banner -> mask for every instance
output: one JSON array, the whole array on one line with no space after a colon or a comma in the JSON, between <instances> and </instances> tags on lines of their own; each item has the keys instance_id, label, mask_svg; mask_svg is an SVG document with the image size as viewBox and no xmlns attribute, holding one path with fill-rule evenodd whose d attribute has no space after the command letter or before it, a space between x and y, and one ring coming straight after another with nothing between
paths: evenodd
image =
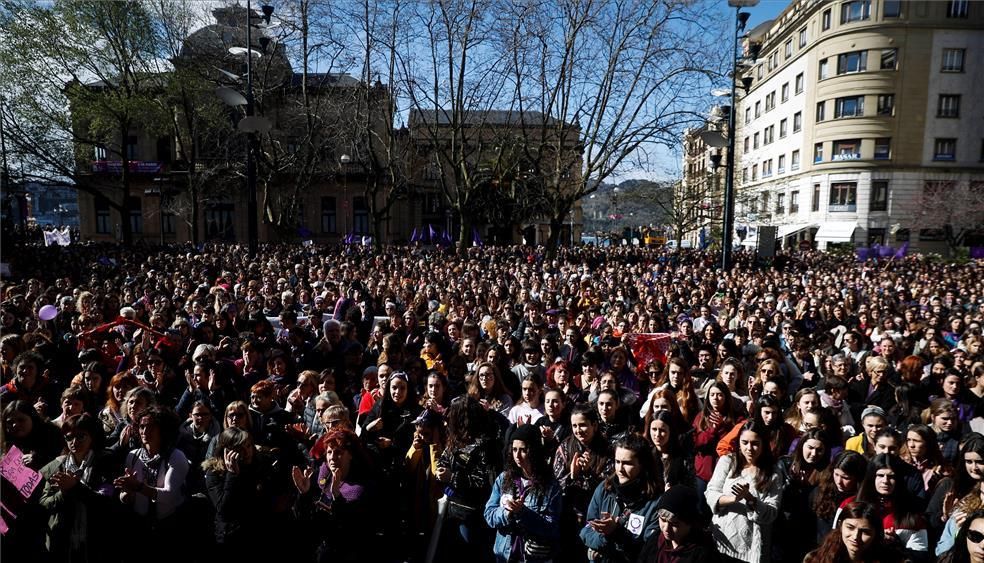
<instances>
[{"instance_id":1,"label":"banner","mask_svg":"<svg viewBox=\"0 0 984 563\"><path fill-rule=\"evenodd\" d=\"M657 360L661 365L665 365L672 340L669 333L635 333L629 335L629 346L637 363L637 371L641 372L646 370L649 364Z\"/></svg>"}]
</instances>

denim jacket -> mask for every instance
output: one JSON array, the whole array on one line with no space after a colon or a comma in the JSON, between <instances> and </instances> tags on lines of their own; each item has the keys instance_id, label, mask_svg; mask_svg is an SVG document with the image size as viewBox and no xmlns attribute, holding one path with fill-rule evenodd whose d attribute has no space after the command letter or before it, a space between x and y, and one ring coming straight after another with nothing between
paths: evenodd
<instances>
[{"instance_id":1,"label":"denim jacket","mask_svg":"<svg viewBox=\"0 0 984 563\"><path fill-rule=\"evenodd\" d=\"M485 506L484 515L486 522L497 532L493 550L498 562L508 562L514 548L523 549L523 542L528 538L534 538L541 545L556 545L560 537L561 489L553 478L546 485L546 494L529 493L525 496L524 508L510 515L502 505L505 486L505 473L501 473L496 480L489 499ZM520 560L531 561L534 559L527 558ZM518 537L523 539L519 542L515 541Z\"/></svg>"},{"instance_id":2,"label":"denim jacket","mask_svg":"<svg viewBox=\"0 0 984 563\"><path fill-rule=\"evenodd\" d=\"M616 491L607 489L603 480L596 488L590 503L587 514L587 520L599 519L606 512L617 518L619 522L614 532L607 536L597 532L587 524L580 530L580 536L586 547L598 553L593 561L635 561L645 542L659 530L657 499L642 500L631 506L625 505L619 500Z\"/></svg>"}]
</instances>

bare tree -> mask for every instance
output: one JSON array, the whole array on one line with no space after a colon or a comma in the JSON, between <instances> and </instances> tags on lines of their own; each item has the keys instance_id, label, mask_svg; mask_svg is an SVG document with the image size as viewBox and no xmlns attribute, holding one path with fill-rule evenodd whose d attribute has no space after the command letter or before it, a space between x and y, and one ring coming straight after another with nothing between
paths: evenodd
<instances>
[{"instance_id":1,"label":"bare tree","mask_svg":"<svg viewBox=\"0 0 984 563\"><path fill-rule=\"evenodd\" d=\"M984 182L978 181L959 182L951 180L930 180L925 182L920 192L913 197L903 201L896 216L902 218L902 225L909 224L917 226L917 235L919 230L934 230L939 232L952 254L961 246L965 246L965 237L972 231L979 230L984 223Z\"/></svg>"},{"instance_id":2,"label":"bare tree","mask_svg":"<svg viewBox=\"0 0 984 563\"><path fill-rule=\"evenodd\" d=\"M631 169L651 171L656 146L677 147L683 128L701 118L690 110L703 101L710 81L727 57L720 54L719 29L706 27L710 3L686 0L621 0L609 1L583 0L515 4L509 12L508 29L502 29L501 47L508 51L514 105L522 119L529 161L535 165L535 173L547 186L551 231L548 247L556 248L563 223L576 201L596 191L603 182Z\"/></svg>"}]
</instances>

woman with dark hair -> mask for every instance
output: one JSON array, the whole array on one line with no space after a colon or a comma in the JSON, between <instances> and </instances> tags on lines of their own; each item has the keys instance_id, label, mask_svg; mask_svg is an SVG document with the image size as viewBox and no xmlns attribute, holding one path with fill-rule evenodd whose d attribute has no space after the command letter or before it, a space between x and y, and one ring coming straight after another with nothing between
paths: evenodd
<instances>
[{"instance_id":1,"label":"woman with dark hair","mask_svg":"<svg viewBox=\"0 0 984 563\"><path fill-rule=\"evenodd\" d=\"M782 419L782 412L779 400L770 395L766 394L759 397L753 410L753 419L762 423L769 432L769 444L774 460L786 454L797 435L796 430ZM744 423L739 423L717 443L717 452L720 457L735 451Z\"/></svg>"},{"instance_id":2,"label":"woman with dark hair","mask_svg":"<svg viewBox=\"0 0 984 563\"><path fill-rule=\"evenodd\" d=\"M706 500L712 511L712 532L719 550L724 555L751 563L767 560L770 554L770 534L772 523L777 518L781 492L781 480L775 470L772 451L769 447L769 430L762 421L753 419L741 425L738 437L738 452L720 457L705 494Z\"/></svg>"},{"instance_id":3,"label":"woman with dark hair","mask_svg":"<svg viewBox=\"0 0 984 563\"><path fill-rule=\"evenodd\" d=\"M27 401L37 409L43 416L55 415L57 404L57 390L48 385L48 371L45 366L44 356L32 350L28 350L17 355L13 362L13 371L14 377L0 388L0 404L6 405L14 401Z\"/></svg>"},{"instance_id":4,"label":"woman with dark hair","mask_svg":"<svg viewBox=\"0 0 984 563\"><path fill-rule=\"evenodd\" d=\"M179 531L182 523L177 512L186 501L185 481L189 471L189 465L186 456L175 446L179 431L178 417L168 409L154 405L140 412L136 420L141 447L133 450L126 456L124 474L113 481L114 486L121 491L119 500L130 507L137 518L133 519L136 531L126 536L135 542L130 553L140 552L145 556L150 555L152 560L171 561L178 547L172 539L184 535Z\"/></svg>"},{"instance_id":5,"label":"woman with dark hair","mask_svg":"<svg viewBox=\"0 0 984 563\"><path fill-rule=\"evenodd\" d=\"M494 422L489 412L474 397L462 396L452 401L446 415L448 434L448 445L437 461L436 478L446 486L447 515L445 521L445 530L441 535L445 544L442 553L454 554L456 560L473 559L477 561L487 561L492 551L492 538L483 517L482 510L491 493L492 486L500 470L501 456Z\"/></svg>"},{"instance_id":6,"label":"woman with dark hair","mask_svg":"<svg viewBox=\"0 0 984 563\"><path fill-rule=\"evenodd\" d=\"M877 505L864 502L852 502L844 508L837 528L828 533L818 548L808 554L803 561L807 563L851 563L896 561L895 554L884 544L884 532Z\"/></svg>"},{"instance_id":7,"label":"woman with dark hair","mask_svg":"<svg viewBox=\"0 0 984 563\"><path fill-rule=\"evenodd\" d=\"M373 519L372 492L372 482L369 475L368 458L359 438L353 431L341 429L332 431L320 439L326 457L318 468L301 469L295 466L292 471L293 482L299 494L295 506L295 514L303 521L310 523L308 538L312 536L320 538L316 559L317 563L357 561L364 557L367 543L378 527L369 524Z\"/></svg>"},{"instance_id":8,"label":"woman with dark hair","mask_svg":"<svg viewBox=\"0 0 984 563\"><path fill-rule=\"evenodd\" d=\"M780 477L783 490L781 505L782 517L777 522L777 550L782 560L793 561L800 561L816 539L816 519L810 507L810 499L813 492L817 487L829 461L829 450L822 430L814 428L803 433L792 454L779 459L776 470Z\"/></svg>"},{"instance_id":9,"label":"woman with dark hair","mask_svg":"<svg viewBox=\"0 0 984 563\"><path fill-rule=\"evenodd\" d=\"M876 454L869 463L867 473L855 498L849 498L842 503L841 509L855 500L871 503L879 507L884 529L889 531L900 548L909 556L920 560L927 559L929 544L927 527L923 515L914 508L914 500L901 482L904 470L902 459L890 454ZM835 517L835 525L841 517L840 511Z\"/></svg>"},{"instance_id":10,"label":"woman with dark hair","mask_svg":"<svg viewBox=\"0 0 984 563\"><path fill-rule=\"evenodd\" d=\"M476 373L468 389L468 395L475 399L487 409L497 412L504 417L508 416L509 412L513 405L513 400L503 383L500 370L494 363L482 362L476 368Z\"/></svg>"},{"instance_id":11,"label":"woman with dark hair","mask_svg":"<svg viewBox=\"0 0 984 563\"><path fill-rule=\"evenodd\" d=\"M560 536L561 491L546 460L539 429L529 423L514 428L506 435L505 470L498 476L484 510L485 521L496 531L494 553L498 562L521 561L529 562L553 559Z\"/></svg>"},{"instance_id":12,"label":"woman with dark hair","mask_svg":"<svg viewBox=\"0 0 984 563\"><path fill-rule=\"evenodd\" d=\"M984 510L977 510L967 516L961 525L954 542L953 546L949 549L938 559L938 563L984 563Z\"/></svg>"},{"instance_id":13,"label":"woman with dark hair","mask_svg":"<svg viewBox=\"0 0 984 563\"><path fill-rule=\"evenodd\" d=\"M908 427L905 442L899 454L903 461L914 467L921 475L923 479L924 490L928 496L932 495L940 480L950 473L948 465L943 458L935 434L931 428L922 424L915 424Z\"/></svg>"},{"instance_id":14,"label":"woman with dark hair","mask_svg":"<svg viewBox=\"0 0 984 563\"><path fill-rule=\"evenodd\" d=\"M676 394L677 402L685 419L691 424L697 414L699 407L697 395L689 372L690 368L686 361L679 357L675 357L668 360L663 379L659 383L659 388L668 388Z\"/></svg>"},{"instance_id":15,"label":"woman with dark hair","mask_svg":"<svg viewBox=\"0 0 984 563\"><path fill-rule=\"evenodd\" d=\"M663 468L663 478L667 487L678 485L693 486L695 472L693 465L693 457L685 452L675 429L675 417L667 410L654 411L649 423L646 427L645 436L652 446L654 455L658 456Z\"/></svg>"},{"instance_id":16,"label":"woman with dark hair","mask_svg":"<svg viewBox=\"0 0 984 563\"><path fill-rule=\"evenodd\" d=\"M575 407L570 417L571 435L561 442L554 457L553 472L561 487L564 499L561 526L563 537L572 537L585 525L585 516L591 496L597 486L611 469L611 455L608 443L600 432L600 422L597 410L589 405L581 404ZM585 552L571 542L563 542L560 560L583 560Z\"/></svg>"},{"instance_id":17,"label":"woman with dark hair","mask_svg":"<svg viewBox=\"0 0 984 563\"><path fill-rule=\"evenodd\" d=\"M721 438L740 421L733 413L733 403L728 387L720 381L715 381L708 389L704 398L702 411L698 414L693 424L694 432L694 465L697 479L696 483L698 492L702 495L706 489L707 483L712 477L718 457L716 447Z\"/></svg>"},{"instance_id":18,"label":"woman with dark hair","mask_svg":"<svg viewBox=\"0 0 984 563\"><path fill-rule=\"evenodd\" d=\"M110 539L109 528L98 524L111 517L113 488L111 472L112 468L107 457L103 454L104 434L101 422L87 412L67 418L60 428L66 444L67 454L58 457L40 470L45 482L39 505L48 514L47 549L52 561L81 562L114 560L109 548Z\"/></svg>"},{"instance_id":19,"label":"woman with dark hair","mask_svg":"<svg viewBox=\"0 0 984 563\"><path fill-rule=\"evenodd\" d=\"M50 462L61 453L64 443L59 428L53 424L45 421L30 402L23 400L15 400L5 406L2 414L4 435L3 451L5 455L11 447L15 446L21 451L23 463L31 469L39 470Z\"/></svg>"},{"instance_id":20,"label":"woman with dark hair","mask_svg":"<svg viewBox=\"0 0 984 563\"><path fill-rule=\"evenodd\" d=\"M616 440L614 446L614 473L596 487L586 514L587 524L581 529L580 536L589 551L589 559L593 561L635 561L645 543L653 533L658 531L657 499L664 489L662 474L649 445L641 436L630 434Z\"/></svg>"},{"instance_id":21,"label":"woman with dark hair","mask_svg":"<svg viewBox=\"0 0 984 563\"><path fill-rule=\"evenodd\" d=\"M915 384L904 382L896 386L894 391L895 397L895 403L887 410L888 424L903 432L910 424L918 424L922 423L920 414L927 405L920 397L926 398L920 388Z\"/></svg>"}]
</instances>

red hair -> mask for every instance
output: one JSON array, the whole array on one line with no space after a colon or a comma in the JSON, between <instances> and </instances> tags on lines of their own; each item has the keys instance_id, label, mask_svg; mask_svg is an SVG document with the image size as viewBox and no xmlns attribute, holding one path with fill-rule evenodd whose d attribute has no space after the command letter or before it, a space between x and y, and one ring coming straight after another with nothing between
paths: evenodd
<instances>
[{"instance_id":1,"label":"red hair","mask_svg":"<svg viewBox=\"0 0 984 563\"><path fill-rule=\"evenodd\" d=\"M554 378L554 374L559 367L563 367L567 370L570 382L575 388L579 388L578 382L572 371L568 362L561 360L557 360L547 369L546 376L547 388L557 389L557 385Z\"/></svg>"}]
</instances>

